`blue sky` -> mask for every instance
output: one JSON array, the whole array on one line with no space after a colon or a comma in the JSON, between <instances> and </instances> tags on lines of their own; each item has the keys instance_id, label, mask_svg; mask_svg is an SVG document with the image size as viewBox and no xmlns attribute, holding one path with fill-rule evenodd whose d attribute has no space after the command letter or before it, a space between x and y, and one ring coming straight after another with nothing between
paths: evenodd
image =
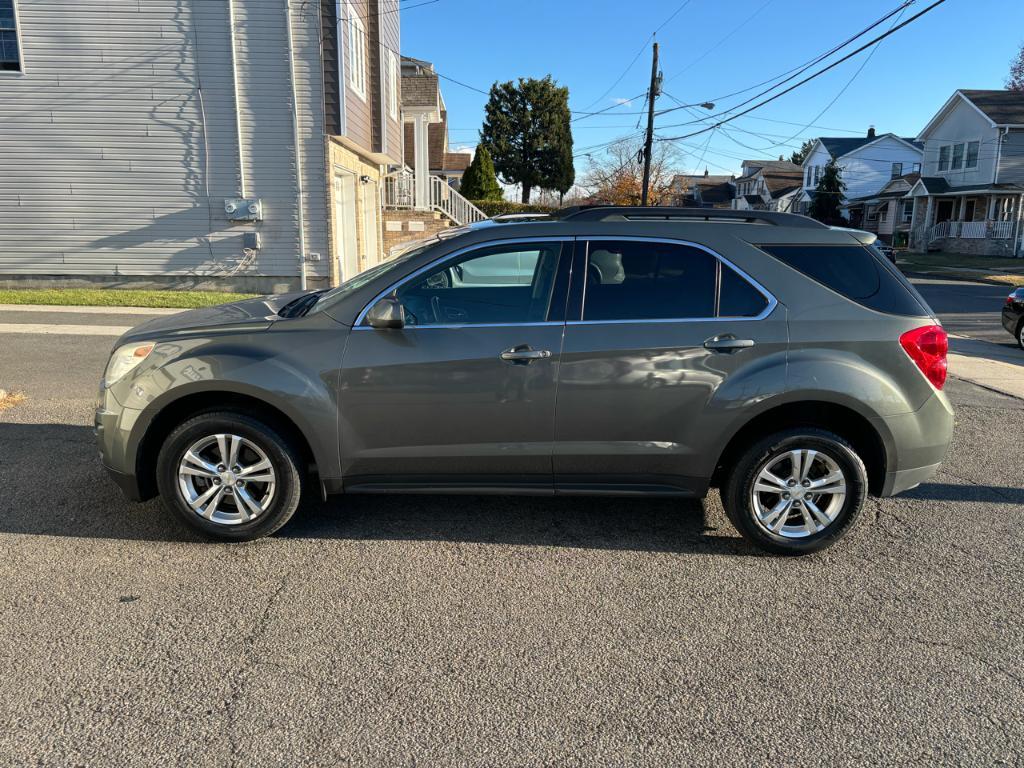
<instances>
[{"instance_id":1,"label":"blue sky","mask_svg":"<svg viewBox=\"0 0 1024 768\"><path fill-rule=\"evenodd\" d=\"M657 102L658 109L687 104L716 99L718 112L764 89L725 99L717 99L799 66L856 33L901 4L899 0L688 0L639 0L625 3L620 0L521 0L501 3L476 0L439 0L413 8L426 0L402 0L402 49L405 54L432 61L440 73L485 91L493 81L550 75L570 89L570 108L579 111L597 111L641 94L641 98L597 116L574 115L573 130L576 150L601 154L600 143L635 133L650 72L650 44L636 57L657 26L665 94ZM881 42L865 65L871 48L795 91L720 130L683 141L678 164L682 170L738 171L741 159L788 154L801 137L858 135L873 123L879 131L914 136L956 88L1001 88L1012 56L1024 40L1024 3L1019 0L950 0ZM475 146L487 96L442 79L453 146ZM681 109L657 118L656 133L671 137L703 126L667 127L696 117ZM932 0L918 0L904 12L903 20L931 4ZM851 50L889 28L891 20L846 49ZM587 167L585 156L576 159L578 179Z\"/></svg>"}]
</instances>

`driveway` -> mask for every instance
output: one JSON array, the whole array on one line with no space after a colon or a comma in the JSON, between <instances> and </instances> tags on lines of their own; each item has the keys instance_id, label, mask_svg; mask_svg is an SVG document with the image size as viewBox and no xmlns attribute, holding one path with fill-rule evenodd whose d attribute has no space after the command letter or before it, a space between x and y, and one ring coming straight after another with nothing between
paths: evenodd
<instances>
[{"instance_id":1,"label":"driveway","mask_svg":"<svg viewBox=\"0 0 1024 768\"><path fill-rule=\"evenodd\" d=\"M1019 435L1024 433L1024 402L952 379L948 389L958 411L953 454L935 480L897 499L871 502L858 528L840 546L806 559L763 557L744 544L725 519L716 494L699 504L671 500L448 497L357 497L310 504L275 538L243 546L202 543L154 503L128 505L98 468L90 427L95 387L113 337L0 331L0 384L25 390L28 401L0 414L0 760L10 765L244 765L248 766L549 765L553 766L1011 764L1024 752L1024 559L1020 554L1024 512ZM143 318L110 315L91 321L109 327ZM29 313L0 313L0 323L34 322Z\"/></svg>"}]
</instances>

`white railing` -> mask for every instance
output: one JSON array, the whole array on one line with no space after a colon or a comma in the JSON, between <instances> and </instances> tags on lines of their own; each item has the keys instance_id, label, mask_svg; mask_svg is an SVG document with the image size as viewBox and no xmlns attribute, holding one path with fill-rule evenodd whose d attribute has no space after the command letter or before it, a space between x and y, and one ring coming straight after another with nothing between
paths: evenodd
<instances>
[{"instance_id":1,"label":"white railing","mask_svg":"<svg viewBox=\"0 0 1024 768\"><path fill-rule=\"evenodd\" d=\"M382 191L382 205L386 208L413 208L415 204L415 178L413 173L407 169L385 176Z\"/></svg>"},{"instance_id":2,"label":"white railing","mask_svg":"<svg viewBox=\"0 0 1024 768\"><path fill-rule=\"evenodd\" d=\"M1012 237L1013 231L1013 221L993 221L991 224L991 233L990 237L1000 239L1008 239Z\"/></svg>"},{"instance_id":3,"label":"white railing","mask_svg":"<svg viewBox=\"0 0 1024 768\"><path fill-rule=\"evenodd\" d=\"M960 237L968 239L982 239L986 237L987 221L968 221L960 223Z\"/></svg>"},{"instance_id":4,"label":"white railing","mask_svg":"<svg viewBox=\"0 0 1024 768\"><path fill-rule=\"evenodd\" d=\"M385 177L382 192L382 205L387 209L414 209L419 207L440 212L459 225L464 225L487 219L487 215L440 177L431 174L427 192L428 198L423 206L417 206L415 176L410 170L403 170Z\"/></svg>"},{"instance_id":5,"label":"white railing","mask_svg":"<svg viewBox=\"0 0 1024 768\"><path fill-rule=\"evenodd\" d=\"M429 200L430 207L443 213L460 225L464 225L487 219L487 215L440 177L431 175L430 179Z\"/></svg>"},{"instance_id":6,"label":"white railing","mask_svg":"<svg viewBox=\"0 0 1024 768\"><path fill-rule=\"evenodd\" d=\"M929 241L950 238L975 239L1006 239L1012 237L1012 230L1013 222L1005 221L945 221L935 224L929 231Z\"/></svg>"}]
</instances>

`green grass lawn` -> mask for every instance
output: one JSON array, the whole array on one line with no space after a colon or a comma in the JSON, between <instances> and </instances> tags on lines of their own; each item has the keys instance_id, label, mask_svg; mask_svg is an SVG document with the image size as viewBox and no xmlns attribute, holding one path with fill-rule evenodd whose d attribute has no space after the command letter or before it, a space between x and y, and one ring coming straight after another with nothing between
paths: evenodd
<instances>
[{"instance_id":1,"label":"green grass lawn","mask_svg":"<svg viewBox=\"0 0 1024 768\"><path fill-rule=\"evenodd\" d=\"M67 289L0 289L0 304L20 304L43 305L172 308L198 308L251 298L252 294L229 293L204 291L65 288Z\"/></svg>"},{"instance_id":2,"label":"green grass lawn","mask_svg":"<svg viewBox=\"0 0 1024 768\"><path fill-rule=\"evenodd\" d=\"M927 253L910 253L904 252L897 255L899 266L905 271L948 277L1002 284L1015 286L1024 285L1024 259L987 256L979 256L941 252ZM985 270L1006 270L998 272L990 272Z\"/></svg>"}]
</instances>

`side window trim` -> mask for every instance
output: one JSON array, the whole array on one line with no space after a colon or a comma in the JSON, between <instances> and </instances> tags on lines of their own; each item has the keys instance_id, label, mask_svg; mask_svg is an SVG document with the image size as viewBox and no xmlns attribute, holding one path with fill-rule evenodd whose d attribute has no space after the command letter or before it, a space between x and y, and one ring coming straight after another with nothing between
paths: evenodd
<instances>
[{"instance_id":1,"label":"side window trim","mask_svg":"<svg viewBox=\"0 0 1024 768\"><path fill-rule=\"evenodd\" d=\"M566 243L572 243L575 238L564 236L537 237L517 238L502 240L492 240L475 244L444 254L396 281L387 288L376 295L362 308L353 325L352 330L376 330L364 322L366 315L374 304L386 296L392 295L402 288L405 284L445 263L475 251L488 249L497 246L536 243L561 243L560 264L562 258L566 258ZM491 327L564 325L564 320L548 320L516 323L443 324L417 326L416 330L474 328ZM572 256L570 249L568 257Z\"/></svg>"},{"instance_id":2,"label":"side window trim","mask_svg":"<svg viewBox=\"0 0 1024 768\"><path fill-rule=\"evenodd\" d=\"M681 239L656 237L597 235L581 235L576 237L577 242L584 241L581 273L585 274L589 262L590 246L592 242L609 241L646 242L688 246L711 255L716 260L715 281L715 316L692 318L673 318L594 320L575 319L566 321L568 325L628 324L713 322L742 320L751 321L760 321L769 317L778 305L778 301L773 294L745 271L717 252L699 243ZM757 316L719 316L721 277L723 266L731 269L766 299L767 305ZM586 298L586 281L584 280L579 305L579 317L581 319ZM571 291L575 289L575 285L570 287Z\"/></svg>"}]
</instances>

